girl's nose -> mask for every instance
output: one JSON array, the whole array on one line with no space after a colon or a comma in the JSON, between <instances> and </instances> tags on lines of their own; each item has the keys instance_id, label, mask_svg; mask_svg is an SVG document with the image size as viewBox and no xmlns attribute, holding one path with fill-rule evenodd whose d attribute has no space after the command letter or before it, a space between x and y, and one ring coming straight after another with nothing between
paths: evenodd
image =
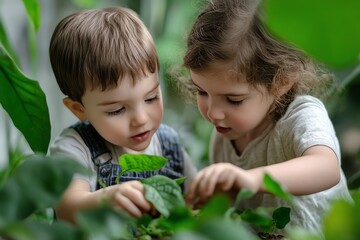
<instances>
[{"instance_id":1,"label":"girl's nose","mask_svg":"<svg viewBox=\"0 0 360 240\"><path fill-rule=\"evenodd\" d=\"M217 106L211 103L208 104L208 109L207 114L208 118L213 121L216 120L221 120L225 118L225 115L223 109L219 106Z\"/></svg>"}]
</instances>

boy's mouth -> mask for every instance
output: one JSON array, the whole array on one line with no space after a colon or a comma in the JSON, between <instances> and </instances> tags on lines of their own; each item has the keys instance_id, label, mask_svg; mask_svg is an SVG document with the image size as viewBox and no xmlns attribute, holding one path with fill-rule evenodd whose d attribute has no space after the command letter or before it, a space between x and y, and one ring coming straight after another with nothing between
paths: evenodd
<instances>
[{"instance_id":1,"label":"boy's mouth","mask_svg":"<svg viewBox=\"0 0 360 240\"><path fill-rule=\"evenodd\" d=\"M143 142L147 140L150 135L150 131L146 131L142 133L134 136L132 137L131 138L137 142Z\"/></svg>"}]
</instances>

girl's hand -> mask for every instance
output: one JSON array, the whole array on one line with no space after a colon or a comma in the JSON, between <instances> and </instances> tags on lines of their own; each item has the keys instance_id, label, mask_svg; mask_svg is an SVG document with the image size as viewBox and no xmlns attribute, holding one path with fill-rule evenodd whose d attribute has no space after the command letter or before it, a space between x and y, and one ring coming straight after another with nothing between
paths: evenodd
<instances>
[{"instance_id":1,"label":"girl's hand","mask_svg":"<svg viewBox=\"0 0 360 240\"><path fill-rule=\"evenodd\" d=\"M128 212L131 215L135 217L141 217L143 213L151 211L151 204L145 199L144 194L145 189L143 185L138 181L130 181L120 184L110 186L105 189L105 194L106 198L115 209Z\"/></svg>"},{"instance_id":2,"label":"girl's hand","mask_svg":"<svg viewBox=\"0 0 360 240\"><path fill-rule=\"evenodd\" d=\"M257 192L262 184L261 177L257 177L257 176L230 163L216 163L202 169L196 176L188 192L187 197L187 202L191 204L195 204L205 202L217 191L225 192L234 191L238 192L242 188L248 189L254 192Z\"/></svg>"}]
</instances>

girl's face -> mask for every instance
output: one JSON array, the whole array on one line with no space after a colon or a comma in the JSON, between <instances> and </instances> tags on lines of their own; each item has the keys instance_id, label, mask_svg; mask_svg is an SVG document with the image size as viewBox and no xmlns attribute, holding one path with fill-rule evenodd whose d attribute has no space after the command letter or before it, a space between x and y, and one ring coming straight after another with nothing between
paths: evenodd
<instances>
[{"instance_id":1,"label":"girl's face","mask_svg":"<svg viewBox=\"0 0 360 240\"><path fill-rule=\"evenodd\" d=\"M203 117L215 126L216 130L227 139L236 141L251 141L263 132L271 122L269 114L270 109L274 101L274 97L269 94L265 88L256 89L252 87L245 81L232 80L229 76L228 72L223 70L201 71L191 71L192 80L197 91L197 101L198 107Z\"/></svg>"},{"instance_id":2,"label":"girl's face","mask_svg":"<svg viewBox=\"0 0 360 240\"><path fill-rule=\"evenodd\" d=\"M103 91L101 89L87 90L82 99L84 109L83 109L85 116L103 138L115 145L122 146L137 151L142 151L149 145L152 137L158 128L162 120L163 112L163 107L161 91L157 74L157 72L144 77L133 86L131 80L126 78L119 82L115 88Z\"/></svg>"}]
</instances>

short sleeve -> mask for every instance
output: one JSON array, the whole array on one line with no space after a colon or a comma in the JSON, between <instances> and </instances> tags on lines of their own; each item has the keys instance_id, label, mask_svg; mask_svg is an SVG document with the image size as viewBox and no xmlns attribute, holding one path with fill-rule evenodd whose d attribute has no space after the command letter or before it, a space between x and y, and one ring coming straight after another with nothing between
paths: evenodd
<instances>
[{"instance_id":1,"label":"short sleeve","mask_svg":"<svg viewBox=\"0 0 360 240\"><path fill-rule=\"evenodd\" d=\"M293 150L296 156L300 156L309 148L318 145L326 146L332 149L336 154L339 160L340 158L340 152L338 140L332 123L325 107L321 101L311 96L303 96L298 98L289 106L289 110L280 122L280 129L282 133L282 141L285 151Z\"/></svg>"}]
</instances>

